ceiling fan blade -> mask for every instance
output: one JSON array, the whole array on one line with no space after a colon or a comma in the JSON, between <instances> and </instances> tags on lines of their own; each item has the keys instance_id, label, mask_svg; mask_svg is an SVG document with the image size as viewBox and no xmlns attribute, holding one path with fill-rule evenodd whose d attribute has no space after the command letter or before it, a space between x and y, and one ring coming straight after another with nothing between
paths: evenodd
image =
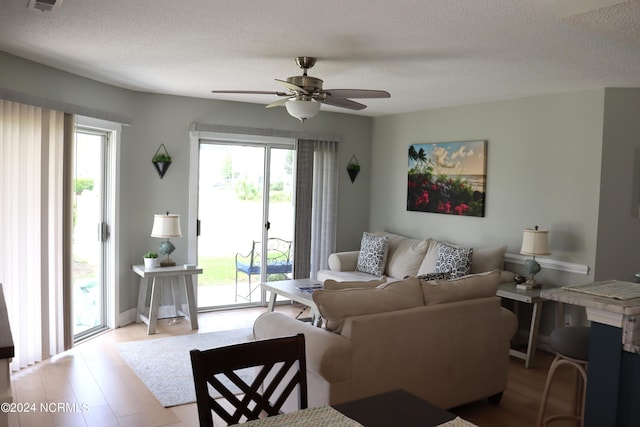
<instances>
[{"instance_id":1,"label":"ceiling fan blade","mask_svg":"<svg viewBox=\"0 0 640 427\"><path fill-rule=\"evenodd\" d=\"M326 99L322 99L318 98L317 101L321 103L338 107L345 108L353 110L362 110L366 108L366 105L348 99L342 98L337 98L327 97Z\"/></svg>"},{"instance_id":2,"label":"ceiling fan blade","mask_svg":"<svg viewBox=\"0 0 640 427\"><path fill-rule=\"evenodd\" d=\"M292 97L296 96L294 95L289 94L292 95L286 98L282 98L276 101L265 106L265 108L270 108L279 106L283 105L291 99L291 97Z\"/></svg>"},{"instance_id":3,"label":"ceiling fan blade","mask_svg":"<svg viewBox=\"0 0 640 427\"><path fill-rule=\"evenodd\" d=\"M352 89L327 89L322 92L329 93L331 97L338 98L390 98L389 92L380 90L353 89Z\"/></svg>"},{"instance_id":4,"label":"ceiling fan blade","mask_svg":"<svg viewBox=\"0 0 640 427\"><path fill-rule=\"evenodd\" d=\"M230 94L260 94L269 95L286 96L290 96L291 94L289 93L273 91L258 91L236 90L212 90L211 93Z\"/></svg>"},{"instance_id":5,"label":"ceiling fan blade","mask_svg":"<svg viewBox=\"0 0 640 427\"><path fill-rule=\"evenodd\" d=\"M288 89L292 91L297 93L301 93L307 95L309 94L309 92L303 88L288 82L288 81L278 79L274 79L283 85Z\"/></svg>"}]
</instances>

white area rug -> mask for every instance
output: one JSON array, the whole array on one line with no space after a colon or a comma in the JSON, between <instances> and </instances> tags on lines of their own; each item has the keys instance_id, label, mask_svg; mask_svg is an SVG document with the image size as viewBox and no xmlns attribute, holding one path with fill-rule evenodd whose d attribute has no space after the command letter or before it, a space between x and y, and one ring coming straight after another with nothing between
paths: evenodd
<instances>
[{"instance_id":1,"label":"white area rug","mask_svg":"<svg viewBox=\"0 0 640 427\"><path fill-rule=\"evenodd\" d=\"M203 350L251 341L253 337L251 328L188 335L122 343L115 344L117 351L164 407L168 407L196 402L189 351L193 349ZM250 368L244 375L252 377L252 372Z\"/></svg>"}]
</instances>

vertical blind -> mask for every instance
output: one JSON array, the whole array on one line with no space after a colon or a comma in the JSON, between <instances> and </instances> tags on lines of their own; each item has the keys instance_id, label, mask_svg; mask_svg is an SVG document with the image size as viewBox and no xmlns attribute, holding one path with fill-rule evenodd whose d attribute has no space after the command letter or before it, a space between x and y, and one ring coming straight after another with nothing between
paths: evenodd
<instances>
[{"instance_id":1,"label":"vertical blind","mask_svg":"<svg viewBox=\"0 0 640 427\"><path fill-rule=\"evenodd\" d=\"M68 159L71 152L73 117L60 112L12 102L0 100L0 280L5 290L10 322L15 345L15 356L11 364L11 370L17 370L43 360L70 347L71 343L70 310L70 245L69 232L71 216L70 190L71 169Z\"/></svg>"},{"instance_id":2,"label":"vertical blind","mask_svg":"<svg viewBox=\"0 0 640 427\"><path fill-rule=\"evenodd\" d=\"M297 148L296 191L296 215L294 257L294 278L310 277L316 280L316 274L318 270L327 268L329 255L335 251L337 210L338 156L338 145L337 141L299 140Z\"/></svg>"}]
</instances>

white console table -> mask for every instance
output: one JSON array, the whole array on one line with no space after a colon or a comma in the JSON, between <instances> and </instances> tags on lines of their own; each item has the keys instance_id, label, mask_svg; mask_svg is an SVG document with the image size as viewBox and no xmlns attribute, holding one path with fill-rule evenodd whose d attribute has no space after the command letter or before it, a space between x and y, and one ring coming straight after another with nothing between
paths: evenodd
<instances>
[{"instance_id":1,"label":"white console table","mask_svg":"<svg viewBox=\"0 0 640 427\"><path fill-rule=\"evenodd\" d=\"M203 272L202 268L191 268L187 269L184 265L169 267L145 268L144 265L133 265L132 268L134 272L140 276L140 284L137 308L136 323L143 322L148 325L148 335L155 334L156 330L162 285L168 281L171 287L176 316L182 315L189 320L192 330L198 329L197 315L196 311L194 290L192 276ZM184 283L187 307L187 312L182 311L179 297L180 291L180 282ZM151 296L149 309L147 316L146 305L147 290L151 278Z\"/></svg>"}]
</instances>

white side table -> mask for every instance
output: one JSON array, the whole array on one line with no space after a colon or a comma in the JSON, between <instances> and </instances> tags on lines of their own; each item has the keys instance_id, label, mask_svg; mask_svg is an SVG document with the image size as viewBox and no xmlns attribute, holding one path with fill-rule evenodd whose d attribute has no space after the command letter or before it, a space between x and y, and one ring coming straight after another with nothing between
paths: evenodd
<instances>
[{"instance_id":1,"label":"white side table","mask_svg":"<svg viewBox=\"0 0 640 427\"><path fill-rule=\"evenodd\" d=\"M267 308L268 311L274 311L277 296L280 295L291 300L307 306L311 308L311 315L312 323L316 324L320 317L318 309L312 298L311 292L299 289L319 285L321 282L311 279L294 279L288 280L265 282L261 283L260 286L271 293Z\"/></svg>"},{"instance_id":2,"label":"white side table","mask_svg":"<svg viewBox=\"0 0 640 427\"><path fill-rule=\"evenodd\" d=\"M528 368L532 367L534 362L538 336L539 326L542 310L543 302L547 300L539 295L543 289L550 289L549 285L543 285L539 288L528 290L518 289L514 283L512 284L505 284L500 286L496 294L500 297L518 302L523 302L532 305L532 313L531 322L528 340L527 351L524 352L513 349L509 350L511 355L525 360L525 367Z\"/></svg>"},{"instance_id":3,"label":"white side table","mask_svg":"<svg viewBox=\"0 0 640 427\"><path fill-rule=\"evenodd\" d=\"M147 269L142 265L133 265L132 268L134 272L140 276L140 284L136 318L136 323L145 322L148 326L148 335L156 333L157 320L160 300L162 284L169 282L171 286L176 316L182 315L189 320L192 330L198 329L197 317L193 284L192 275L199 274L203 272L202 268L198 268L187 269L182 265L170 267L160 267ZM183 312L178 298L180 291L180 282L184 283L188 313ZM148 314L146 316L146 298L149 279L152 279L151 284L151 296Z\"/></svg>"}]
</instances>

